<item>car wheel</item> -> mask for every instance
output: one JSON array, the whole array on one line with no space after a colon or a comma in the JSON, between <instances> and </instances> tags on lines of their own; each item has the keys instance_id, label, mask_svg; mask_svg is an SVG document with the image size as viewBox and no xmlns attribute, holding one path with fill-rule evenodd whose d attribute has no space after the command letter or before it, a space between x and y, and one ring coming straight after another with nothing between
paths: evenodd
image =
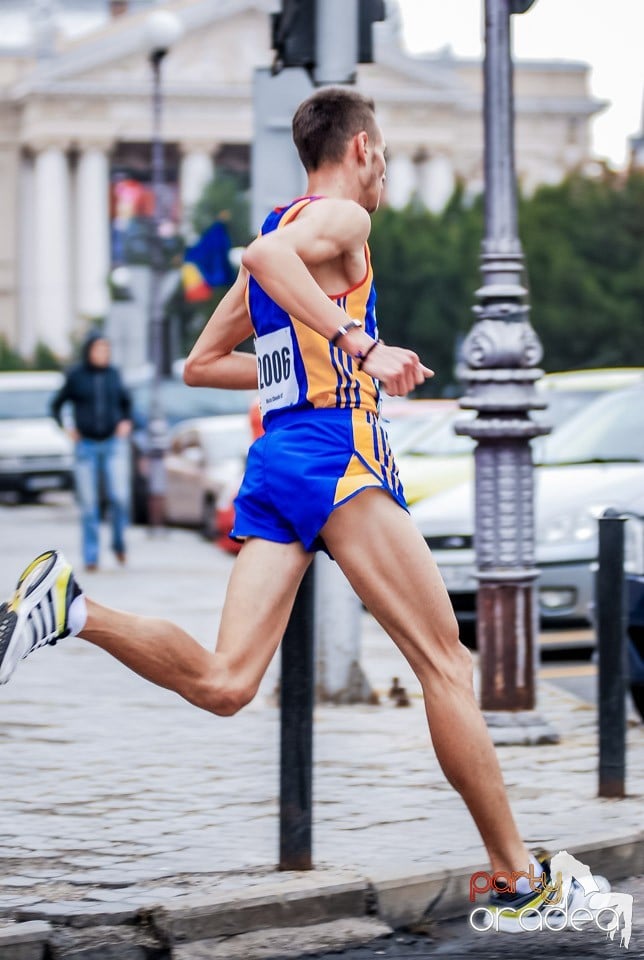
<instances>
[{"instance_id":1,"label":"car wheel","mask_svg":"<svg viewBox=\"0 0 644 960\"><path fill-rule=\"evenodd\" d=\"M214 541L216 534L216 524L215 519L216 511L215 502L212 497L206 497L203 503L201 529L202 536L209 541Z\"/></svg>"}]
</instances>

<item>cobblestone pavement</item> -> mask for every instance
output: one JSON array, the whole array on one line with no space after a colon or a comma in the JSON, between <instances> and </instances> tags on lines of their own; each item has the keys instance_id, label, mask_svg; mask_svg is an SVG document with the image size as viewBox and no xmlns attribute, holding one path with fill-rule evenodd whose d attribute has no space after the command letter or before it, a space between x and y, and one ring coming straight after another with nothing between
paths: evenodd
<instances>
[{"instance_id":1,"label":"cobblestone pavement","mask_svg":"<svg viewBox=\"0 0 644 960\"><path fill-rule=\"evenodd\" d=\"M613 941L595 927L578 933L572 931L516 936L476 933L469 928L466 921L439 924L428 937L421 934L396 933L356 948L328 953L302 955L301 960L330 960L340 957L344 960L395 960L451 957L460 960L533 960L552 958L568 960L610 960L619 957L629 960L644 958L644 877L627 879L614 888L633 895L633 930L628 951L619 942L619 934ZM609 917L599 920L604 926Z\"/></svg>"},{"instance_id":2,"label":"cobblestone pavement","mask_svg":"<svg viewBox=\"0 0 644 960\"><path fill-rule=\"evenodd\" d=\"M278 661L274 662L257 699L235 719L222 719L200 712L166 690L153 687L89 644L75 638L36 653L22 664L9 685L0 689L0 916L11 914L17 907L44 901L162 902L188 892L261 883L273 873L277 852L278 716L273 697ZM317 867L347 867L359 874L380 869L415 872L486 861L482 845L460 799L444 781L431 750L418 687L390 642L365 614L364 666L374 686L385 691L396 674L413 694L411 708L397 709L385 698L380 706L320 707L315 712L315 860ZM629 728L627 800L597 800L595 711L570 695L544 683L539 706L563 737L557 746L499 748L518 822L528 843L556 849L640 832L644 786L644 728ZM154 539L136 528L131 534L130 561L124 571L106 561L105 570L80 580L96 600L146 614L166 614L211 645L232 560L188 531L171 531ZM43 505L0 508L0 593L7 593L23 565L41 550L55 544L78 562L78 525L71 501L61 498Z\"/></svg>"}]
</instances>

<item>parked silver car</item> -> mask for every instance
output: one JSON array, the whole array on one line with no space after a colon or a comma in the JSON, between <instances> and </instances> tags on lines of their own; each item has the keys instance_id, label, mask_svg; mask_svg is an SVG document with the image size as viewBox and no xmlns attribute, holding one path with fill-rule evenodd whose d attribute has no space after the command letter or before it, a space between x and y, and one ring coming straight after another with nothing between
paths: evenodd
<instances>
[{"instance_id":1,"label":"parked silver car","mask_svg":"<svg viewBox=\"0 0 644 960\"><path fill-rule=\"evenodd\" d=\"M37 499L44 491L73 488L73 443L50 415L49 407L52 396L62 383L62 375L55 372L17 372L0 374L0 491L12 493L23 500Z\"/></svg>"},{"instance_id":2,"label":"parked silver car","mask_svg":"<svg viewBox=\"0 0 644 960\"><path fill-rule=\"evenodd\" d=\"M539 607L542 623L561 624L588 623L593 587L592 565L597 558L597 519L606 507L612 506L626 511L640 497L644 488L644 386L607 394L567 421L540 446L541 462L535 470L536 558L541 574L538 584ZM471 480L417 503L412 509L412 515L431 549L439 566L459 619L465 622L474 620L476 587L474 543L473 484Z\"/></svg>"},{"instance_id":3,"label":"parked silver car","mask_svg":"<svg viewBox=\"0 0 644 960\"><path fill-rule=\"evenodd\" d=\"M221 492L233 482L238 482L242 474L248 449L252 441L250 417L246 414L234 414L188 420L176 427L171 434L169 449L165 457L167 484L165 507L166 520L173 524L198 527L209 540L215 535L215 510Z\"/></svg>"}]
</instances>

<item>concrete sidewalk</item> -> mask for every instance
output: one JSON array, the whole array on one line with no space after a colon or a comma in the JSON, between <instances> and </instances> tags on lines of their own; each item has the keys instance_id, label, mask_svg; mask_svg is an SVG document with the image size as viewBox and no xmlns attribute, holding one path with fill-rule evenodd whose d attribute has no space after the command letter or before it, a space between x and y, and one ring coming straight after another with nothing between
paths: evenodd
<instances>
[{"instance_id":1,"label":"concrete sidewalk","mask_svg":"<svg viewBox=\"0 0 644 960\"><path fill-rule=\"evenodd\" d=\"M461 800L445 782L431 748L418 687L405 662L379 628L365 615L363 664L372 683L383 695L380 706L318 707L315 718L315 872L303 875L276 874L279 717L273 695L280 662L275 660L256 700L238 717L223 720L198 711L169 692L147 684L100 651L77 639L31 656L0 694L0 915L7 951L10 937L33 930L34 949L52 935L49 926L22 927L24 920L46 920L67 929L154 921L155 936L193 940L226 929L251 929L271 918L286 925L316 910L322 919L369 912L376 894L380 916L391 924L421 917L434 899L446 913L462 902L469 872L485 864L485 852ZM522 832L530 846L586 851L587 862L613 879L643 872L644 727L628 727L628 798L617 802L597 799L597 739L595 709L549 684L540 684L540 709L562 737L558 745L498 748L510 796ZM192 534L174 530L158 538L133 530L128 570L111 568L80 581L96 600L137 612L170 617L211 646L232 560ZM0 592L7 593L22 565L43 548L56 544L76 561L78 529L73 506L63 498L56 503L22 508L0 507ZM410 708L394 708L385 694L394 675L412 692Z\"/></svg>"}]
</instances>

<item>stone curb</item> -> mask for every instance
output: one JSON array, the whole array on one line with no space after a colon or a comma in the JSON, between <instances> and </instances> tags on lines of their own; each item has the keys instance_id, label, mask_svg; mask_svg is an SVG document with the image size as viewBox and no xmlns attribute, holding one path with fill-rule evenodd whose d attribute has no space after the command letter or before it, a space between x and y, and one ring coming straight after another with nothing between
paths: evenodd
<instances>
[{"instance_id":1,"label":"stone curb","mask_svg":"<svg viewBox=\"0 0 644 960\"><path fill-rule=\"evenodd\" d=\"M218 898L206 897L183 898L181 903L150 909L150 921L162 938L172 943L245 933L269 927L290 927L365 915L369 912L368 905L369 884L365 879L350 882L322 884L316 887L296 888L297 880L284 884L275 883L263 888L261 896L251 889L244 890L233 897L228 893Z\"/></svg>"},{"instance_id":2,"label":"stone curb","mask_svg":"<svg viewBox=\"0 0 644 960\"><path fill-rule=\"evenodd\" d=\"M23 923L13 923L0 928L0 959L5 960L40 960L44 955L46 945L52 932L51 924L40 921L30 921Z\"/></svg>"},{"instance_id":3,"label":"stone curb","mask_svg":"<svg viewBox=\"0 0 644 960\"><path fill-rule=\"evenodd\" d=\"M431 921L464 917L469 911L469 885L471 874L487 865L462 863L447 871L417 872L412 865L366 877L339 873L335 877L308 875L262 886L260 895L253 887L214 896L184 897L173 904L136 909L120 904L90 911L87 904L34 905L19 912L19 921L0 928L0 957L4 960L43 960L47 947L56 960L74 956L74 960L107 960L114 956L114 945L120 942L122 959L152 956L172 958L174 946L213 938L234 936L268 928L300 927L352 917L375 917L392 928L421 927ZM571 852L598 873L605 873L613 881L644 873L644 832L635 835L607 838L571 847ZM124 940L132 946L123 953Z\"/></svg>"}]
</instances>

